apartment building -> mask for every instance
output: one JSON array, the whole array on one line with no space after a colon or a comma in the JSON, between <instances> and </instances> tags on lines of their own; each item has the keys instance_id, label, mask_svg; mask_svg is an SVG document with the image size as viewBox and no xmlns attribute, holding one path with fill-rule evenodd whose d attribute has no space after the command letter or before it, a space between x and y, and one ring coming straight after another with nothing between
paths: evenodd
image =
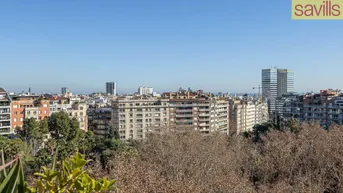
<instances>
[{"instance_id":1,"label":"apartment building","mask_svg":"<svg viewBox=\"0 0 343 193\"><path fill-rule=\"evenodd\" d=\"M190 92L181 90L174 93L173 92L165 93L164 92L163 97L169 99L170 112L169 116L170 126L186 126L192 128L199 131L203 133L210 133L216 131L220 131L228 134L229 130L229 125L228 112L229 108L228 101L222 98L217 98L210 95L203 94L202 92Z\"/></svg>"},{"instance_id":2,"label":"apartment building","mask_svg":"<svg viewBox=\"0 0 343 193\"><path fill-rule=\"evenodd\" d=\"M11 99L7 92L2 88L0 88L0 135L4 135L13 134L14 132L13 127L11 127Z\"/></svg>"},{"instance_id":3,"label":"apartment building","mask_svg":"<svg viewBox=\"0 0 343 193\"><path fill-rule=\"evenodd\" d=\"M142 87L142 86L138 88L138 94L141 95L152 95L153 93L153 88L151 87Z\"/></svg>"},{"instance_id":4,"label":"apartment building","mask_svg":"<svg viewBox=\"0 0 343 193\"><path fill-rule=\"evenodd\" d=\"M88 119L87 112L88 106L86 103L82 102L76 102L72 104L71 108L67 109L67 112L71 118L76 118L79 122L79 126L81 130L88 131Z\"/></svg>"},{"instance_id":5,"label":"apartment building","mask_svg":"<svg viewBox=\"0 0 343 193\"><path fill-rule=\"evenodd\" d=\"M50 106L50 117L51 115L51 114L62 111L67 111L72 108L72 105L69 98L63 97L51 97L53 98L49 98Z\"/></svg>"},{"instance_id":6,"label":"apartment building","mask_svg":"<svg viewBox=\"0 0 343 193\"><path fill-rule=\"evenodd\" d=\"M309 93L304 95L303 104L303 121L310 122L316 122L320 123L323 127L327 127L334 123L339 124L343 124L343 114L341 104L343 100L342 94L341 96L339 91L335 91L331 89L327 90L321 90L320 93Z\"/></svg>"},{"instance_id":7,"label":"apartment building","mask_svg":"<svg viewBox=\"0 0 343 193\"><path fill-rule=\"evenodd\" d=\"M241 99L231 99L230 102L230 133L237 133L237 134L248 131L252 131L254 126L257 124L261 124L268 121L269 117L268 110L268 105L267 101L245 98Z\"/></svg>"},{"instance_id":8,"label":"apartment building","mask_svg":"<svg viewBox=\"0 0 343 193\"><path fill-rule=\"evenodd\" d=\"M89 108L88 111L88 126L89 130L93 132L95 136L102 137L107 137L105 136L109 134L110 127L112 127L112 108Z\"/></svg>"},{"instance_id":9,"label":"apartment building","mask_svg":"<svg viewBox=\"0 0 343 193\"><path fill-rule=\"evenodd\" d=\"M40 96L13 96L11 105L12 109L11 116L12 120L11 128L13 129L17 127L18 127L22 128L24 121L24 119L29 118L34 118L37 120L42 120L50 115L50 107L49 100L44 99Z\"/></svg>"},{"instance_id":10,"label":"apartment building","mask_svg":"<svg viewBox=\"0 0 343 193\"><path fill-rule=\"evenodd\" d=\"M120 139L124 140L133 139L142 139L146 138L149 132L156 131L161 131L161 129L168 129L169 123L168 117L169 113L169 104L167 99L163 99L155 97L138 96L128 96L124 97L120 97L112 101L112 124L114 129L118 131Z\"/></svg>"},{"instance_id":11,"label":"apartment building","mask_svg":"<svg viewBox=\"0 0 343 193\"><path fill-rule=\"evenodd\" d=\"M303 120L303 97L304 96L293 93L288 93L290 94L285 94L277 99L277 110L279 113L280 120L284 121L284 122L289 120L291 119L295 119L300 122L304 121Z\"/></svg>"},{"instance_id":12,"label":"apartment building","mask_svg":"<svg viewBox=\"0 0 343 193\"><path fill-rule=\"evenodd\" d=\"M343 125L343 96L340 90L335 90L329 89L327 90L322 90L318 93L308 93L304 95L296 95L294 94L284 95L284 99L283 104L281 109L282 115L282 120L286 121L290 119L295 119L301 122L316 122L320 124L325 128L329 127L330 125L335 124Z\"/></svg>"}]
</instances>

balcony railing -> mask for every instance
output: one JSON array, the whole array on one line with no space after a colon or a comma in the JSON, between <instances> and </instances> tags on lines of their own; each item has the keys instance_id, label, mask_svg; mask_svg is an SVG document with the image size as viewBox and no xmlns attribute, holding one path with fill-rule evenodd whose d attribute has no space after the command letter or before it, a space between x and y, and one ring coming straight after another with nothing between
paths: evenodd
<instances>
[{"instance_id":1,"label":"balcony railing","mask_svg":"<svg viewBox=\"0 0 343 193\"><path fill-rule=\"evenodd\" d=\"M193 117L193 114L176 114L176 117Z\"/></svg>"},{"instance_id":2,"label":"balcony railing","mask_svg":"<svg viewBox=\"0 0 343 193\"><path fill-rule=\"evenodd\" d=\"M176 112L192 112L192 109L177 109Z\"/></svg>"}]
</instances>

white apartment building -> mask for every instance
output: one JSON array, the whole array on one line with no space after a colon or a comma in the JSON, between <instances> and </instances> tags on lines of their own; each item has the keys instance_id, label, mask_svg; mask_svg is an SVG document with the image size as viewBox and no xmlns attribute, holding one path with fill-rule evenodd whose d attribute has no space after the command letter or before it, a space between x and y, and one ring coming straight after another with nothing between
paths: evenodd
<instances>
[{"instance_id":1,"label":"white apartment building","mask_svg":"<svg viewBox=\"0 0 343 193\"><path fill-rule=\"evenodd\" d=\"M8 94L4 89L0 88L0 135L5 135L10 134L15 132L11 129L11 99Z\"/></svg>"},{"instance_id":2,"label":"white apartment building","mask_svg":"<svg viewBox=\"0 0 343 193\"><path fill-rule=\"evenodd\" d=\"M167 99L162 99L154 97L144 97L142 96L138 97L129 96L118 98L112 101L112 124L113 128L117 130L121 140L136 139L142 139L146 138L149 132L156 131L162 129L169 129L168 113L169 115L169 104Z\"/></svg>"},{"instance_id":3,"label":"white apartment building","mask_svg":"<svg viewBox=\"0 0 343 193\"><path fill-rule=\"evenodd\" d=\"M170 125L193 127L196 131L197 130L203 133L209 133L213 132L218 131L228 134L229 130L228 110L229 108L228 101L219 98L211 97L206 96L199 93L193 92L183 92L169 93L165 93L164 96L169 98L170 108Z\"/></svg>"},{"instance_id":4,"label":"white apartment building","mask_svg":"<svg viewBox=\"0 0 343 193\"><path fill-rule=\"evenodd\" d=\"M138 91L139 95L152 95L153 93L153 88L151 87L142 87L142 86L138 88Z\"/></svg>"},{"instance_id":5,"label":"white apartment building","mask_svg":"<svg viewBox=\"0 0 343 193\"><path fill-rule=\"evenodd\" d=\"M260 124L268 121L268 103L264 101L249 100L245 99L241 100L235 100L235 99L230 101L230 132L236 132L237 134L248 131L252 131L254 126L257 124Z\"/></svg>"}]
</instances>

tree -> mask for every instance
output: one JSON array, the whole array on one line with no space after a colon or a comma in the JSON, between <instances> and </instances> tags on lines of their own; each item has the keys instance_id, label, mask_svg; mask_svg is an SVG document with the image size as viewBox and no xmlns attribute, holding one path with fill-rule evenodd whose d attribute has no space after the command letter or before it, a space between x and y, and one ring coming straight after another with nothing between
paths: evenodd
<instances>
[{"instance_id":1,"label":"tree","mask_svg":"<svg viewBox=\"0 0 343 193\"><path fill-rule=\"evenodd\" d=\"M93 133L94 132L88 131L87 132L81 131L81 133L78 145L79 149L79 152L86 154L90 153L90 151L94 148L96 144L95 139L95 137Z\"/></svg>"},{"instance_id":2,"label":"tree","mask_svg":"<svg viewBox=\"0 0 343 193\"><path fill-rule=\"evenodd\" d=\"M34 118L24 119L23 129L18 129L17 127L17 131L19 135L19 137L29 145L32 151L33 152L31 152L34 156L36 153L42 146L44 138L48 133L48 121L49 120L45 119L39 122Z\"/></svg>"},{"instance_id":3,"label":"tree","mask_svg":"<svg viewBox=\"0 0 343 193\"><path fill-rule=\"evenodd\" d=\"M44 119L39 122L39 128L41 133L45 135L49 133L49 118L45 117Z\"/></svg>"},{"instance_id":4,"label":"tree","mask_svg":"<svg viewBox=\"0 0 343 193\"><path fill-rule=\"evenodd\" d=\"M119 135L117 131L113 126L109 126L108 131L107 139L108 138L112 138L119 139Z\"/></svg>"},{"instance_id":5,"label":"tree","mask_svg":"<svg viewBox=\"0 0 343 193\"><path fill-rule=\"evenodd\" d=\"M53 113L50 118L49 121L49 131L51 132L51 136L55 139L60 140L67 139L68 136L70 131L70 119L67 113L60 111L62 112Z\"/></svg>"},{"instance_id":6,"label":"tree","mask_svg":"<svg viewBox=\"0 0 343 193\"><path fill-rule=\"evenodd\" d=\"M76 118L72 118L70 122L70 129L69 134L67 140L70 141L75 140L77 141L80 137L80 136L83 131L81 131L79 126L80 124Z\"/></svg>"},{"instance_id":7,"label":"tree","mask_svg":"<svg viewBox=\"0 0 343 193\"><path fill-rule=\"evenodd\" d=\"M300 130L300 128L301 130L300 125L299 123L296 119L292 118L288 120L287 120L285 124L286 128L288 128L291 132L296 133L298 133Z\"/></svg>"},{"instance_id":8,"label":"tree","mask_svg":"<svg viewBox=\"0 0 343 193\"><path fill-rule=\"evenodd\" d=\"M18 133L20 137L22 140L28 142L26 143L31 143L33 139L36 139L41 137L41 135L39 131L39 122L34 118L28 118L30 119L25 119L23 123L23 129Z\"/></svg>"}]
</instances>

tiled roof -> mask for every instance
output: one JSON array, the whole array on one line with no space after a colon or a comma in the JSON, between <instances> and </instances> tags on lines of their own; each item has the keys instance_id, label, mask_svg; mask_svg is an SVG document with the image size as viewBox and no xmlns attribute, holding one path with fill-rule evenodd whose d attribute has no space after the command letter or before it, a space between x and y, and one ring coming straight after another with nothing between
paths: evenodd
<instances>
[{"instance_id":1,"label":"tiled roof","mask_svg":"<svg viewBox=\"0 0 343 193\"><path fill-rule=\"evenodd\" d=\"M6 91L2 88L0 86L0 91L1 93L5 93Z\"/></svg>"}]
</instances>

